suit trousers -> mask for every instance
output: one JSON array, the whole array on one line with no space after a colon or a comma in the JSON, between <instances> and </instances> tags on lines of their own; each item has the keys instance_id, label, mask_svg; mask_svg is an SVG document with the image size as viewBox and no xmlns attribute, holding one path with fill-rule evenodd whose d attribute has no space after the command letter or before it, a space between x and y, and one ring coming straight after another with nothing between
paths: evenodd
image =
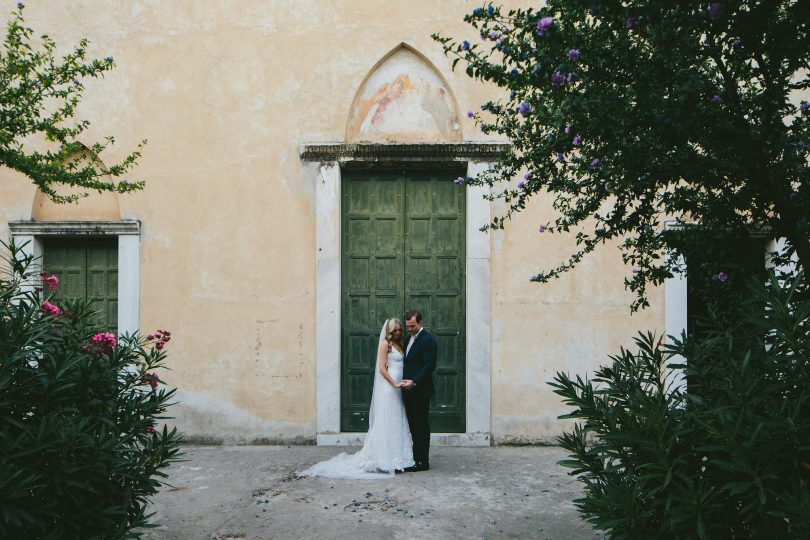
<instances>
[{"instance_id":1,"label":"suit trousers","mask_svg":"<svg viewBox=\"0 0 810 540\"><path fill-rule=\"evenodd\" d=\"M430 395L414 389L403 391L404 395L404 403L408 422L413 442L413 457L417 466L429 466L430 429L429 422L429 417Z\"/></svg>"}]
</instances>

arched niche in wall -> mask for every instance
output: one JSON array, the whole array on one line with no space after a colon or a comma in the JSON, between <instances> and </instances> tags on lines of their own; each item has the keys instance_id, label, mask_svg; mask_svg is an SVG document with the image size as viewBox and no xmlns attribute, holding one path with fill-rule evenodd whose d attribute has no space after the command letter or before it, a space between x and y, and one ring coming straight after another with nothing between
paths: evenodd
<instances>
[{"instance_id":1,"label":"arched niche in wall","mask_svg":"<svg viewBox=\"0 0 810 540\"><path fill-rule=\"evenodd\" d=\"M74 203L57 203L53 201L38 188L35 194L31 214L32 219L36 221L116 221L121 219L120 207L117 192L100 192L64 185L66 186L53 186L56 192L64 196L87 193L87 197L81 197ZM93 159L88 149L77 153L69 159L76 160L81 166L88 163ZM112 182L110 175L104 175L102 181ZM99 162L99 168L104 169L104 164Z\"/></svg>"},{"instance_id":2,"label":"arched niche in wall","mask_svg":"<svg viewBox=\"0 0 810 540\"><path fill-rule=\"evenodd\" d=\"M370 142L377 143L400 142L457 142L462 140L462 131L456 101L445 80L429 60L411 47L403 43L384 56L371 70L359 87L349 112L345 138L347 143Z\"/></svg>"}]
</instances>

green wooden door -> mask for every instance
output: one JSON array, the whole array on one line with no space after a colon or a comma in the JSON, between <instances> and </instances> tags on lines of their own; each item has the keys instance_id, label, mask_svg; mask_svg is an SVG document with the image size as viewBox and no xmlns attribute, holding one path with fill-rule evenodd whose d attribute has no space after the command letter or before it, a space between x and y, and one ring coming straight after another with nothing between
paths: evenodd
<instances>
[{"instance_id":1,"label":"green wooden door","mask_svg":"<svg viewBox=\"0 0 810 540\"><path fill-rule=\"evenodd\" d=\"M465 251L464 189L451 182L458 175L448 171L403 173L387 172L345 172L343 176L342 203L341 419L342 431L365 431L374 375L375 352L380 328L386 317L393 316L401 319L407 309L416 309L422 312L426 328L435 336L439 349L437 368L434 377L436 392L431 408L431 427L434 432L465 432Z\"/></svg>"},{"instance_id":2,"label":"green wooden door","mask_svg":"<svg viewBox=\"0 0 810 540\"><path fill-rule=\"evenodd\" d=\"M54 296L57 301L61 299L79 299L92 301L96 314L97 323L112 332L117 332L117 320L118 302L117 297L118 281L118 267L117 238L47 238L44 243L43 265L46 272L59 277L59 285Z\"/></svg>"}]
</instances>

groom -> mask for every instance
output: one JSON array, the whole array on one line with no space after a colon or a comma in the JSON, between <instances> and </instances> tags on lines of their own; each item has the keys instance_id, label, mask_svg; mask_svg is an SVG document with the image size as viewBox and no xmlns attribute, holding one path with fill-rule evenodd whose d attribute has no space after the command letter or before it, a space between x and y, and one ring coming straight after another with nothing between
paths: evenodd
<instances>
[{"instance_id":1,"label":"groom","mask_svg":"<svg viewBox=\"0 0 810 540\"><path fill-rule=\"evenodd\" d=\"M413 310L405 313L405 323L410 336L406 346L402 384L406 413L413 441L413 455L415 466L404 469L409 472L429 470L430 429L428 416L430 400L434 392L432 373L436 367L437 344L432 335L422 327L422 316L420 312Z\"/></svg>"}]
</instances>

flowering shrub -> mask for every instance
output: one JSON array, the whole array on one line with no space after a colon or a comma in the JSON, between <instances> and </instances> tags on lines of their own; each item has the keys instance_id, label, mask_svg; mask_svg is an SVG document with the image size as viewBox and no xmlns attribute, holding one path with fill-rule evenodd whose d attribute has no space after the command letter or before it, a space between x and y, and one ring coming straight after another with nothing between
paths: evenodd
<instances>
[{"instance_id":1,"label":"flowering shrub","mask_svg":"<svg viewBox=\"0 0 810 540\"><path fill-rule=\"evenodd\" d=\"M44 283L51 293L59 281L51 276L29 276L31 257L26 257L12 244L9 257L3 257L8 269L0 272L0 509L0 538L121 538L135 534L132 530L149 524L145 509L148 498L157 492L166 467L179 458L179 434L162 423L174 392L162 386L156 370L165 366L166 352L151 341L136 336L117 337L94 326L91 304L71 301L60 305L37 283Z\"/></svg>"}]
</instances>

